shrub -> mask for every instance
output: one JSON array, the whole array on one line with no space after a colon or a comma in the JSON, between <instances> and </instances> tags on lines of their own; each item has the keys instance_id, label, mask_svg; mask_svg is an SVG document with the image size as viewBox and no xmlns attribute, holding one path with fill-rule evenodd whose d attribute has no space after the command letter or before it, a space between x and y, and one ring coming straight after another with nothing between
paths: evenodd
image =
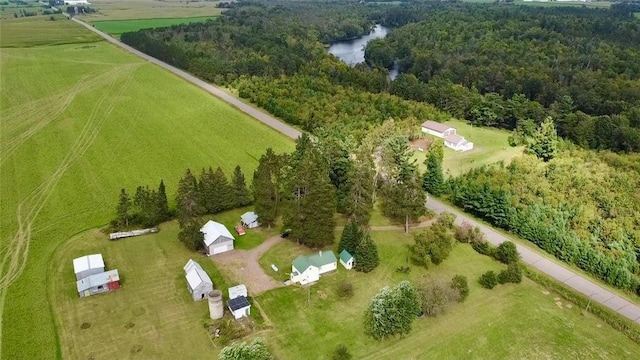
<instances>
[{"instance_id":1,"label":"shrub","mask_svg":"<svg viewBox=\"0 0 640 360\"><path fill-rule=\"evenodd\" d=\"M484 237L484 233L482 231L479 227L472 227L468 222L463 222L463 224L457 227L454 235L456 239L460 242L467 243L473 243L485 241Z\"/></svg>"},{"instance_id":2,"label":"shrub","mask_svg":"<svg viewBox=\"0 0 640 360\"><path fill-rule=\"evenodd\" d=\"M219 360L269 360L273 358L262 338L256 338L250 343L234 343L225 347L219 354Z\"/></svg>"},{"instance_id":3,"label":"shrub","mask_svg":"<svg viewBox=\"0 0 640 360\"><path fill-rule=\"evenodd\" d=\"M491 256L492 252L492 248L488 242L483 240L484 241L472 242L472 248L477 252L480 254L484 255Z\"/></svg>"},{"instance_id":4,"label":"shrub","mask_svg":"<svg viewBox=\"0 0 640 360\"><path fill-rule=\"evenodd\" d=\"M344 282L339 283L337 289L337 293L339 297L346 299L353 297L354 293L354 289L353 284L347 281L342 281Z\"/></svg>"},{"instance_id":5,"label":"shrub","mask_svg":"<svg viewBox=\"0 0 640 360\"><path fill-rule=\"evenodd\" d=\"M382 288L372 299L365 313L364 325L366 334L377 340L383 339L397 335L407 335L411 330L411 324L418 314L420 309L420 297L417 291L409 281L401 281L392 288L386 287Z\"/></svg>"},{"instance_id":6,"label":"shrub","mask_svg":"<svg viewBox=\"0 0 640 360\"><path fill-rule=\"evenodd\" d=\"M459 298L458 300L459 302L463 302L468 296L470 291L466 277L461 275L457 275L452 278L451 285L450 285L453 289L457 290L459 294Z\"/></svg>"},{"instance_id":7,"label":"shrub","mask_svg":"<svg viewBox=\"0 0 640 360\"><path fill-rule=\"evenodd\" d=\"M511 283L520 283L522 280L522 270L518 263L512 263L508 265L507 269L500 272L498 276L498 281L500 284Z\"/></svg>"},{"instance_id":8,"label":"shrub","mask_svg":"<svg viewBox=\"0 0 640 360\"><path fill-rule=\"evenodd\" d=\"M429 316L437 316L446 312L449 307L460 299L460 294L458 290L453 288L449 282L441 278L437 278L432 280L424 282L418 286L418 290L421 300L423 313Z\"/></svg>"},{"instance_id":9,"label":"shrub","mask_svg":"<svg viewBox=\"0 0 640 360\"><path fill-rule=\"evenodd\" d=\"M494 271L487 271L487 272L481 275L478 281L481 286L487 289L492 289L498 284L498 280L496 275Z\"/></svg>"},{"instance_id":10,"label":"shrub","mask_svg":"<svg viewBox=\"0 0 640 360\"><path fill-rule=\"evenodd\" d=\"M495 258L499 261L505 264L510 264L518 261L520 257L515 244L510 241L506 241L501 243L493 253Z\"/></svg>"},{"instance_id":11,"label":"shrub","mask_svg":"<svg viewBox=\"0 0 640 360\"><path fill-rule=\"evenodd\" d=\"M436 219L436 224L437 224L441 225L450 230L454 228L454 224L456 217L455 215L447 212L444 212L439 215L437 221Z\"/></svg>"},{"instance_id":12,"label":"shrub","mask_svg":"<svg viewBox=\"0 0 640 360\"><path fill-rule=\"evenodd\" d=\"M339 344L333 354L332 359L335 360L351 360L352 356L349 352L347 347L343 344Z\"/></svg>"}]
</instances>

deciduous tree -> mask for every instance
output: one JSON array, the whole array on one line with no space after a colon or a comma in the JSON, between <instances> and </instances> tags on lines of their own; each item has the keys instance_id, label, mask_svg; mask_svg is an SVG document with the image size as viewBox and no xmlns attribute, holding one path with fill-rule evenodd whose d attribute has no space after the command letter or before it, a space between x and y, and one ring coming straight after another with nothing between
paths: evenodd
<instances>
[{"instance_id":1,"label":"deciduous tree","mask_svg":"<svg viewBox=\"0 0 640 360\"><path fill-rule=\"evenodd\" d=\"M411 330L411 324L420 311L420 299L418 293L412 284L407 281L402 281L391 288L385 287L378 292L372 299L365 313L365 317L364 321L366 334L377 340L380 340L397 335L407 335Z\"/></svg>"}]
</instances>

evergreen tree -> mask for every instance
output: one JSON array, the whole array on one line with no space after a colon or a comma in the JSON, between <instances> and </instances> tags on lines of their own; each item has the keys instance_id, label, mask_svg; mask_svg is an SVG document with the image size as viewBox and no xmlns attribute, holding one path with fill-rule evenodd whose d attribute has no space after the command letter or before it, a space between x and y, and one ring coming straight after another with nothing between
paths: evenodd
<instances>
[{"instance_id":1,"label":"evergreen tree","mask_svg":"<svg viewBox=\"0 0 640 360\"><path fill-rule=\"evenodd\" d=\"M138 186L133 202L136 215L136 222L144 227L155 226L160 222L160 210L157 200L157 193L147 187Z\"/></svg>"},{"instance_id":2,"label":"evergreen tree","mask_svg":"<svg viewBox=\"0 0 640 360\"><path fill-rule=\"evenodd\" d=\"M356 250L354 255L355 261L355 269L362 272L367 273L371 271L376 268L379 264L379 258L376 244L375 243L368 232L363 235L361 240Z\"/></svg>"},{"instance_id":3,"label":"evergreen tree","mask_svg":"<svg viewBox=\"0 0 640 360\"><path fill-rule=\"evenodd\" d=\"M179 239L191 250L200 250L203 246L203 235L199 230L202 224L200 216L204 214L205 209L201 204L198 194L198 184L194 175L187 169L185 176L179 182L176 196L177 212L177 216L181 231L178 235Z\"/></svg>"},{"instance_id":4,"label":"evergreen tree","mask_svg":"<svg viewBox=\"0 0 640 360\"><path fill-rule=\"evenodd\" d=\"M528 146L527 149L541 159L546 162L554 158L557 152L558 144L558 139L555 125L551 117L546 117L534 135L533 140Z\"/></svg>"},{"instance_id":5,"label":"evergreen tree","mask_svg":"<svg viewBox=\"0 0 640 360\"><path fill-rule=\"evenodd\" d=\"M296 149L292 155L287 178L285 206L283 217L283 222L285 226L292 229L290 237L310 247L320 247L331 244L334 240L335 215L335 189L331 183L328 174L328 164L307 134L303 134L298 140Z\"/></svg>"},{"instance_id":6,"label":"evergreen tree","mask_svg":"<svg viewBox=\"0 0 640 360\"><path fill-rule=\"evenodd\" d=\"M442 160L440 160L436 151L429 151L426 158L425 163L427 165L427 169L424 175L422 185L423 189L433 195L437 196L443 194L444 180L442 169Z\"/></svg>"},{"instance_id":7,"label":"evergreen tree","mask_svg":"<svg viewBox=\"0 0 640 360\"><path fill-rule=\"evenodd\" d=\"M357 224L353 221L349 221L344 228L341 237L339 247L339 253L343 250L347 250L351 254L355 256L358 247L362 238L362 233L359 229Z\"/></svg>"},{"instance_id":8,"label":"evergreen tree","mask_svg":"<svg viewBox=\"0 0 640 360\"><path fill-rule=\"evenodd\" d=\"M217 200L214 205L212 209L211 213L216 213L224 211L233 208L234 202L234 190L221 167L218 167L215 172L213 178L213 192L215 195Z\"/></svg>"},{"instance_id":9,"label":"evergreen tree","mask_svg":"<svg viewBox=\"0 0 640 360\"><path fill-rule=\"evenodd\" d=\"M124 187L121 191L118 205L116 210L117 216L117 220L118 226L123 227L121 226L128 227L129 225L129 221L131 205L132 205L131 200L125 190Z\"/></svg>"},{"instance_id":10,"label":"evergreen tree","mask_svg":"<svg viewBox=\"0 0 640 360\"><path fill-rule=\"evenodd\" d=\"M410 220L415 220L426 213L425 202L426 204L426 195L421 186L416 174L414 173L412 177L405 181L397 183L389 181L385 184L383 194L383 207L385 215L396 218L403 219L405 224L405 232L408 233Z\"/></svg>"},{"instance_id":11,"label":"evergreen tree","mask_svg":"<svg viewBox=\"0 0 640 360\"><path fill-rule=\"evenodd\" d=\"M402 281L394 286L393 288L385 287L373 297L365 314L365 332L376 340L381 340L396 335L403 335L408 334L411 330L411 324L416 319L420 309L420 298L418 292L410 282L406 281Z\"/></svg>"},{"instance_id":12,"label":"evergreen tree","mask_svg":"<svg viewBox=\"0 0 640 360\"><path fill-rule=\"evenodd\" d=\"M265 225L269 228L275 224L280 213L282 178L282 170L286 158L282 155L276 155L271 148L268 148L263 156L261 156L258 166L253 175L252 190L254 201L255 211L259 218L261 224Z\"/></svg>"},{"instance_id":13,"label":"evergreen tree","mask_svg":"<svg viewBox=\"0 0 640 360\"><path fill-rule=\"evenodd\" d=\"M218 200L217 195L215 192L215 176L212 168L210 166L208 170L202 169L199 181L197 185L197 194L198 200L203 209L208 213L216 213L218 209Z\"/></svg>"},{"instance_id":14,"label":"evergreen tree","mask_svg":"<svg viewBox=\"0 0 640 360\"><path fill-rule=\"evenodd\" d=\"M161 180L156 194L156 198L157 206L159 213L159 222L165 221L169 219L170 215L167 196L166 193L166 189L163 180Z\"/></svg>"},{"instance_id":15,"label":"evergreen tree","mask_svg":"<svg viewBox=\"0 0 640 360\"><path fill-rule=\"evenodd\" d=\"M236 166L233 176L232 185L234 197L233 206L234 208L243 207L249 205L251 201L250 195L246 185L245 177L241 170L240 166Z\"/></svg>"},{"instance_id":16,"label":"evergreen tree","mask_svg":"<svg viewBox=\"0 0 640 360\"><path fill-rule=\"evenodd\" d=\"M370 219L374 203L375 184L374 180L375 174L375 167L370 153L367 153L363 146L357 153L353 164L348 175L350 191L347 203L347 212L350 216L351 220L360 227L367 227Z\"/></svg>"}]
</instances>

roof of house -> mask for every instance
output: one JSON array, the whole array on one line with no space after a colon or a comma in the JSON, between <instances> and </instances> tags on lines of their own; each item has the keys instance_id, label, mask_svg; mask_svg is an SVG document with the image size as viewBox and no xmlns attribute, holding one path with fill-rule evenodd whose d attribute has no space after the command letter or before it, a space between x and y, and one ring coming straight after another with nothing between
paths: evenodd
<instances>
[{"instance_id":1,"label":"roof of house","mask_svg":"<svg viewBox=\"0 0 640 360\"><path fill-rule=\"evenodd\" d=\"M77 258L73 260L74 270L76 274L87 270L99 268L104 268L104 263L103 258L101 254L93 254Z\"/></svg>"},{"instance_id":2,"label":"roof of house","mask_svg":"<svg viewBox=\"0 0 640 360\"><path fill-rule=\"evenodd\" d=\"M226 227L226 226L220 223L210 220L200 229L200 232L204 233L204 242L206 246L209 246L215 242L222 237L228 238L230 241L235 239Z\"/></svg>"},{"instance_id":3,"label":"roof of house","mask_svg":"<svg viewBox=\"0 0 640 360\"><path fill-rule=\"evenodd\" d=\"M308 256L300 256L296 258L293 262L293 267L301 273L302 273L308 268L313 265L313 266L320 267L324 265L332 263L337 262L337 260L333 251L320 251L319 253Z\"/></svg>"},{"instance_id":4,"label":"roof of house","mask_svg":"<svg viewBox=\"0 0 640 360\"><path fill-rule=\"evenodd\" d=\"M241 217L242 222L243 222L246 224L250 224L257 221L258 219L258 215L254 212L247 212L241 215Z\"/></svg>"},{"instance_id":5,"label":"roof of house","mask_svg":"<svg viewBox=\"0 0 640 360\"><path fill-rule=\"evenodd\" d=\"M199 264L194 261L190 259L187 263L184 268L185 272L185 276L187 280L189 287L193 290L195 289L203 283L214 285L206 272L205 272Z\"/></svg>"},{"instance_id":6,"label":"roof of house","mask_svg":"<svg viewBox=\"0 0 640 360\"><path fill-rule=\"evenodd\" d=\"M433 121L432 120L428 120L422 124L422 127L442 133L443 133L447 130L453 128L451 126Z\"/></svg>"},{"instance_id":7,"label":"roof of house","mask_svg":"<svg viewBox=\"0 0 640 360\"><path fill-rule=\"evenodd\" d=\"M91 288L103 285L120 280L118 270L114 269L109 271L100 273L92 275L77 281L77 288L78 292L81 292Z\"/></svg>"},{"instance_id":8,"label":"roof of house","mask_svg":"<svg viewBox=\"0 0 640 360\"><path fill-rule=\"evenodd\" d=\"M250 306L250 304L245 296L239 296L239 297L229 300L228 305L231 310L234 311Z\"/></svg>"},{"instance_id":9,"label":"roof of house","mask_svg":"<svg viewBox=\"0 0 640 360\"><path fill-rule=\"evenodd\" d=\"M353 259L353 256L345 249L346 250L342 250L342 251L339 255L340 259L344 262L346 263L347 262L351 259Z\"/></svg>"},{"instance_id":10,"label":"roof of house","mask_svg":"<svg viewBox=\"0 0 640 360\"><path fill-rule=\"evenodd\" d=\"M247 296L247 289L245 285L242 284L228 288L229 298L232 299L242 296Z\"/></svg>"},{"instance_id":11,"label":"roof of house","mask_svg":"<svg viewBox=\"0 0 640 360\"><path fill-rule=\"evenodd\" d=\"M462 142L465 142L465 138L455 134L453 135L449 135L445 137L445 141L458 145L459 144Z\"/></svg>"}]
</instances>

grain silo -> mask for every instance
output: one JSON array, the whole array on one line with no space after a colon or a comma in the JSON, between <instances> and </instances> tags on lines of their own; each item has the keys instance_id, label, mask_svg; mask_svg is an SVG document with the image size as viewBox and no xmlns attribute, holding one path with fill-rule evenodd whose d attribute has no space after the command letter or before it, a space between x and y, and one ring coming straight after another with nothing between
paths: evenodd
<instances>
[{"instance_id":1,"label":"grain silo","mask_svg":"<svg viewBox=\"0 0 640 360\"><path fill-rule=\"evenodd\" d=\"M219 319L223 317L224 311L224 307L222 295L222 292L218 290L214 290L208 293L208 301L210 316L211 319Z\"/></svg>"}]
</instances>

